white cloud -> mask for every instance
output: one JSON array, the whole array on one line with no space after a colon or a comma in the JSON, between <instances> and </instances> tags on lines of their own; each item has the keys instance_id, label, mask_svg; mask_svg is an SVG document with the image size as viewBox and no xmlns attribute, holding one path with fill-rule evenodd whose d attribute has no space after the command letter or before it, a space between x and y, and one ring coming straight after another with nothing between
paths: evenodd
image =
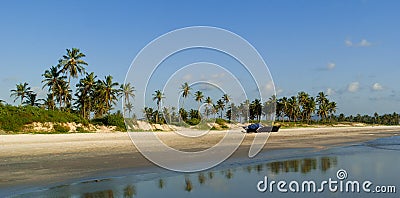
<instances>
[{"instance_id":1,"label":"white cloud","mask_svg":"<svg viewBox=\"0 0 400 198\"><path fill-rule=\"evenodd\" d=\"M363 39L358 43L353 43L350 39L346 39L345 41L345 45L348 47L368 47L372 45L372 43L365 39Z\"/></svg>"},{"instance_id":2,"label":"white cloud","mask_svg":"<svg viewBox=\"0 0 400 198\"><path fill-rule=\"evenodd\" d=\"M349 84L347 89L349 92L353 92L353 93L359 90L360 85L359 82L353 82Z\"/></svg>"},{"instance_id":3,"label":"white cloud","mask_svg":"<svg viewBox=\"0 0 400 198\"><path fill-rule=\"evenodd\" d=\"M372 44L365 39L362 39L360 43L359 42L359 46L363 47L367 47L371 45Z\"/></svg>"},{"instance_id":4,"label":"white cloud","mask_svg":"<svg viewBox=\"0 0 400 198\"><path fill-rule=\"evenodd\" d=\"M335 92L332 88L328 88L326 92L328 96L330 96L334 94L335 94Z\"/></svg>"},{"instance_id":5,"label":"white cloud","mask_svg":"<svg viewBox=\"0 0 400 198\"><path fill-rule=\"evenodd\" d=\"M273 81L269 81L265 86L265 91L271 91L275 89L273 88L275 88L273 83L271 82Z\"/></svg>"},{"instance_id":6,"label":"white cloud","mask_svg":"<svg viewBox=\"0 0 400 198\"><path fill-rule=\"evenodd\" d=\"M327 68L330 70L334 69L336 66L336 64L332 62L331 62L327 64Z\"/></svg>"},{"instance_id":7,"label":"white cloud","mask_svg":"<svg viewBox=\"0 0 400 198\"><path fill-rule=\"evenodd\" d=\"M383 89L382 85L378 83L374 83L371 88L373 89L371 90L378 91L383 90Z\"/></svg>"},{"instance_id":8,"label":"white cloud","mask_svg":"<svg viewBox=\"0 0 400 198\"><path fill-rule=\"evenodd\" d=\"M345 45L349 47L353 46L353 44L351 40L347 39L345 41Z\"/></svg>"}]
</instances>

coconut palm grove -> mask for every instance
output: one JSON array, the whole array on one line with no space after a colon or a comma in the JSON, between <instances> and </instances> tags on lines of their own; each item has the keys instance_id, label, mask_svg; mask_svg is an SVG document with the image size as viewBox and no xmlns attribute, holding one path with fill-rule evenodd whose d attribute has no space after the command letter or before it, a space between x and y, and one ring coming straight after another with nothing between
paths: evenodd
<instances>
[{"instance_id":1,"label":"coconut palm grove","mask_svg":"<svg viewBox=\"0 0 400 198\"><path fill-rule=\"evenodd\" d=\"M328 97L323 91L314 96L302 91L293 96L279 98L274 95L264 102L259 99L247 100L237 104L232 103L229 94L225 94L218 98L212 98L199 90L193 90L186 81L177 87L180 91L183 102L182 108L172 107L161 107L162 101L165 97L161 90L155 90L152 96L155 105L151 107L144 107L141 115L132 114L133 106L132 102L135 97L135 87L129 83L116 82L111 75L100 77L90 70L90 64L85 61L86 55L77 48L66 49L66 54L59 58L55 65L44 71L42 75L42 89L47 91L47 97L41 98L33 91L28 82L21 82L10 90L10 96L17 105L6 104L4 100L0 100L0 129L6 133L21 132L25 131L32 132L25 125L35 122L47 123L45 122L61 123L74 122L86 125L90 124L112 126L116 126L118 130L125 132L124 117L131 120L143 119L153 124L175 124L181 126L182 121L186 126L197 125L202 122L237 122L241 123L260 122L274 118L278 124L285 126L305 126L317 124L356 123L395 125L399 124L399 115L395 113L382 115L347 115L341 114L337 115L337 104ZM199 105L193 109L185 108L185 100L193 100ZM124 116L120 110L116 110L116 106L119 100L123 101ZM55 127L55 132L68 132L69 128ZM89 132L78 127L77 132Z\"/></svg>"}]
</instances>

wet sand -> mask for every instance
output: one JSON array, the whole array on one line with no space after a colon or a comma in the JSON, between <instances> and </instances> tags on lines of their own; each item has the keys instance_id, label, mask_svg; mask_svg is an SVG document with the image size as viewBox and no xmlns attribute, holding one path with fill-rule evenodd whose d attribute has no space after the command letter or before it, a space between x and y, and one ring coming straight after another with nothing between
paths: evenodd
<instances>
[{"instance_id":1,"label":"wet sand","mask_svg":"<svg viewBox=\"0 0 400 198\"><path fill-rule=\"evenodd\" d=\"M136 149L127 133L116 132L113 133L56 134L48 135L42 134L0 135L0 190L21 186L49 185L54 183L58 183L75 178L82 178L104 172L123 169L155 167L154 165L142 156ZM264 147L263 152L270 150L294 148L314 148L323 149L329 147L370 140L400 134L400 127L380 126L373 127L350 127L282 129L277 133L272 133L267 143ZM172 132L158 132L159 137L168 145L179 150L194 151L205 149L215 144L224 136L225 132L211 131L209 134L195 140L188 138L179 138ZM232 157L246 157L255 134L247 134L242 144ZM240 129L235 129L233 133L240 133ZM144 136L150 134L143 132ZM150 147L154 144L149 142Z\"/></svg>"}]
</instances>

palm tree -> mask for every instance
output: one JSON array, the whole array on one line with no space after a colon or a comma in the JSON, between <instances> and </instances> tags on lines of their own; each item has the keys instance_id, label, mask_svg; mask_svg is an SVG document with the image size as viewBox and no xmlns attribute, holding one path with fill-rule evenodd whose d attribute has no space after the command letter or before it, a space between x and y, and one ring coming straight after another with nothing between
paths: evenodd
<instances>
[{"instance_id":1,"label":"palm tree","mask_svg":"<svg viewBox=\"0 0 400 198\"><path fill-rule=\"evenodd\" d=\"M292 97L288 99L288 109L289 117L293 119L294 122L296 122L299 114L300 112L299 103L298 105L297 98L294 96L292 96Z\"/></svg>"},{"instance_id":2,"label":"palm tree","mask_svg":"<svg viewBox=\"0 0 400 198\"><path fill-rule=\"evenodd\" d=\"M20 98L20 106L21 106L25 97L31 92L31 88L27 85L29 84L25 82L25 83L22 84L22 83L16 85L16 89L12 90L11 91L11 97L15 97L14 102L19 98Z\"/></svg>"},{"instance_id":3,"label":"palm tree","mask_svg":"<svg viewBox=\"0 0 400 198\"><path fill-rule=\"evenodd\" d=\"M229 103L231 99L229 95L228 94L224 94L222 97L223 102L224 100L225 106L228 106L228 102Z\"/></svg>"},{"instance_id":4,"label":"palm tree","mask_svg":"<svg viewBox=\"0 0 400 198\"><path fill-rule=\"evenodd\" d=\"M209 111L208 106L213 106L213 104L212 99L208 96L205 100L205 102L207 105L205 109L206 119L208 119Z\"/></svg>"},{"instance_id":5,"label":"palm tree","mask_svg":"<svg viewBox=\"0 0 400 198\"><path fill-rule=\"evenodd\" d=\"M297 96L298 100L298 104L300 108L300 112L301 120L305 120L306 116L306 114L304 110L304 107L308 101L310 96L306 92L302 91L303 92L299 92Z\"/></svg>"},{"instance_id":6,"label":"palm tree","mask_svg":"<svg viewBox=\"0 0 400 198\"><path fill-rule=\"evenodd\" d=\"M191 88L187 82L186 81L183 85L182 83L180 90L182 93L183 98L187 98L190 94L190 92ZM182 107L184 108L184 100L182 103Z\"/></svg>"},{"instance_id":7,"label":"palm tree","mask_svg":"<svg viewBox=\"0 0 400 198\"><path fill-rule=\"evenodd\" d=\"M59 89L60 89L61 85L66 78L66 76L60 76L60 72L58 71L57 67L53 66L49 69L51 70L45 70L44 74L41 75L44 77L44 80L42 80L42 84L43 82L44 84L42 88L43 90L45 86L46 86L50 87L48 89L51 94L52 97L48 97L48 99L50 98L54 99L55 98L56 90ZM54 110L55 106L56 105L52 105L52 110Z\"/></svg>"},{"instance_id":8,"label":"palm tree","mask_svg":"<svg viewBox=\"0 0 400 198\"><path fill-rule=\"evenodd\" d=\"M116 104L117 98L118 95L120 90L117 88L116 87L120 84L116 82L113 82L113 77L110 75L109 75L105 77L105 81L100 81L101 87L105 88L104 89L100 91L102 97L105 105L105 108L108 112L109 114L113 104Z\"/></svg>"},{"instance_id":9,"label":"palm tree","mask_svg":"<svg viewBox=\"0 0 400 198\"><path fill-rule=\"evenodd\" d=\"M330 118L332 121L332 117L334 113L335 113L337 109L337 105L336 102L329 102L328 105L328 113L330 114Z\"/></svg>"},{"instance_id":10,"label":"palm tree","mask_svg":"<svg viewBox=\"0 0 400 198\"><path fill-rule=\"evenodd\" d=\"M86 55L80 52L81 51L77 48L74 48L70 49L66 49L67 53L67 54L62 57L59 61L58 67L61 68L60 72L62 73L69 74L68 81L68 90L70 87L70 83L71 77L73 78L77 78L79 73L80 74L85 74L85 68L83 67L88 65L85 61L80 59L85 57Z\"/></svg>"},{"instance_id":11,"label":"palm tree","mask_svg":"<svg viewBox=\"0 0 400 198\"><path fill-rule=\"evenodd\" d=\"M159 90L156 90L154 94L153 92L153 101L155 100L157 104L157 110L158 108L156 118L156 123L158 123L160 109L161 107L161 103L162 99L164 99L165 98L163 93Z\"/></svg>"},{"instance_id":12,"label":"palm tree","mask_svg":"<svg viewBox=\"0 0 400 198\"><path fill-rule=\"evenodd\" d=\"M201 102L203 101L204 97L203 93L200 91L196 91L194 95L195 99L195 101L199 103L198 108L199 110L200 108Z\"/></svg>"},{"instance_id":13,"label":"palm tree","mask_svg":"<svg viewBox=\"0 0 400 198\"><path fill-rule=\"evenodd\" d=\"M222 113L225 108L225 104L222 99L219 99L216 104L215 109L218 111L216 112L220 111L220 118L222 118Z\"/></svg>"},{"instance_id":14,"label":"palm tree","mask_svg":"<svg viewBox=\"0 0 400 198\"><path fill-rule=\"evenodd\" d=\"M325 118L326 118L329 111L329 104L327 103L322 103L318 105L320 106L319 107L317 113L320 116L321 120L325 120Z\"/></svg>"},{"instance_id":15,"label":"palm tree","mask_svg":"<svg viewBox=\"0 0 400 198\"><path fill-rule=\"evenodd\" d=\"M35 107L39 106L39 102L38 104L39 100L37 98L37 94L33 92L29 92L27 95L26 99L27 97L27 99L24 103L24 104L32 106L37 106Z\"/></svg>"},{"instance_id":16,"label":"palm tree","mask_svg":"<svg viewBox=\"0 0 400 198\"><path fill-rule=\"evenodd\" d=\"M264 114L266 119L268 120L268 118L274 114L276 110L276 106L277 100L276 95L272 95L268 100L268 101L265 102L263 108L263 114Z\"/></svg>"},{"instance_id":17,"label":"palm tree","mask_svg":"<svg viewBox=\"0 0 400 198\"><path fill-rule=\"evenodd\" d=\"M45 99L41 99L43 103L42 105L46 107L47 107L48 110L54 110L55 106L55 103L53 94L47 94L47 98Z\"/></svg>"},{"instance_id":18,"label":"palm tree","mask_svg":"<svg viewBox=\"0 0 400 198\"><path fill-rule=\"evenodd\" d=\"M282 97L282 98L278 100L279 107L278 110L280 111L279 114L282 118L283 123L285 120L285 116L289 117L289 113L288 109L289 105L287 97Z\"/></svg>"},{"instance_id":19,"label":"palm tree","mask_svg":"<svg viewBox=\"0 0 400 198\"><path fill-rule=\"evenodd\" d=\"M128 111L129 117L131 117L131 113L133 109L133 105L129 102L127 103L126 103L124 107L125 111Z\"/></svg>"},{"instance_id":20,"label":"palm tree","mask_svg":"<svg viewBox=\"0 0 400 198\"><path fill-rule=\"evenodd\" d=\"M66 110L69 105L70 107L70 103L72 99L71 92L72 94L72 90L69 89L67 82L63 81L60 81L60 83L57 87L55 91L57 96L56 98L59 103L60 108L64 110Z\"/></svg>"},{"instance_id":21,"label":"palm tree","mask_svg":"<svg viewBox=\"0 0 400 198\"><path fill-rule=\"evenodd\" d=\"M328 101L327 96L324 92L319 92L316 98L317 103L319 104L326 103Z\"/></svg>"},{"instance_id":22,"label":"palm tree","mask_svg":"<svg viewBox=\"0 0 400 198\"><path fill-rule=\"evenodd\" d=\"M80 79L79 83L76 85L77 89L77 94L76 92L77 99L76 103L81 112L83 117L89 119L90 115L90 111L92 110L93 98L96 84L96 80L97 76L95 76L93 72L91 73L86 75L86 77L82 79Z\"/></svg>"},{"instance_id":23,"label":"palm tree","mask_svg":"<svg viewBox=\"0 0 400 198\"><path fill-rule=\"evenodd\" d=\"M122 84L120 88L121 88L121 90L122 94L120 94L124 97L125 103L125 104L130 103L130 97L134 98L135 97L134 90L135 92L135 87L131 86L131 84L129 83L125 84Z\"/></svg>"},{"instance_id":24,"label":"palm tree","mask_svg":"<svg viewBox=\"0 0 400 198\"><path fill-rule=\"evenodd\" d=\"M316 100L318 104L319 108L317 113L323 121L325 119L328 113L328 106L329 100L327 99L327 95L323 92L319 92L316 98Z\"/></svg>"},{"instance_id":25,"label":"palm tree","mask_svg":"<svg viewBox=\"0 0 400 198\"><path fill-rule=\"evenodd\" d=\"M262 105L260 100L259 99L255 99L250 105L250 119L254 120L255 119L259 122L260 122L262 113Z\"/></svg>"},{"instance_id":26,"label":"palm tree","mask_svg":"<svg viewBox=\"0 0 400 198\"><path fill-rule=\"evenodd\" d=\"M306 120L307 118L307 122L308 124L311 120L311 115L315 112L316 108L316 103L314 97L310 97L306 102L303 107L303 112L305 116Z\"/></svg>"}]
</instances>

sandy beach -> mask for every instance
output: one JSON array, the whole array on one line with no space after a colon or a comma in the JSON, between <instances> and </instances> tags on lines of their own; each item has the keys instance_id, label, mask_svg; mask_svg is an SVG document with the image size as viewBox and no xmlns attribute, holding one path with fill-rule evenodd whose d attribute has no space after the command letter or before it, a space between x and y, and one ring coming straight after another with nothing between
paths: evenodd
<instances>
[{"instance_id":1,"label":"sandy beach","mask_svg":"<svg viewBox=\"0 0 400 198\"><path fill-rule=\"evenodd\" d=\"M102 172L122 169L154 167L154 165L143 157L136 149L127 133L116 132L112 133L87 133L65 134L54 134L50 135L40 134L0 135L0 188L11 188L15 186L28 186L33 184L42 185L61 182L73 178L80 178ZM400 135L400 126L376 126L372 127L355 127L311 128L282 129L277 133L272 133L262 152L275 149L300 148L313 148L322 149L333 146L365 141L382 137ZM159 132L160 138L167 144L176 149L195 151L204 149L217 143L223 136L225 132L213 131L207 135L195 140L188 138L176 138L176 134L169 132ZM246 134L245 139L240 147L232 157L242 157L247 156L248 150L255 134ZM233 133L240 133L240 129L235 129Z\"/></svg>"}]
</instances>

